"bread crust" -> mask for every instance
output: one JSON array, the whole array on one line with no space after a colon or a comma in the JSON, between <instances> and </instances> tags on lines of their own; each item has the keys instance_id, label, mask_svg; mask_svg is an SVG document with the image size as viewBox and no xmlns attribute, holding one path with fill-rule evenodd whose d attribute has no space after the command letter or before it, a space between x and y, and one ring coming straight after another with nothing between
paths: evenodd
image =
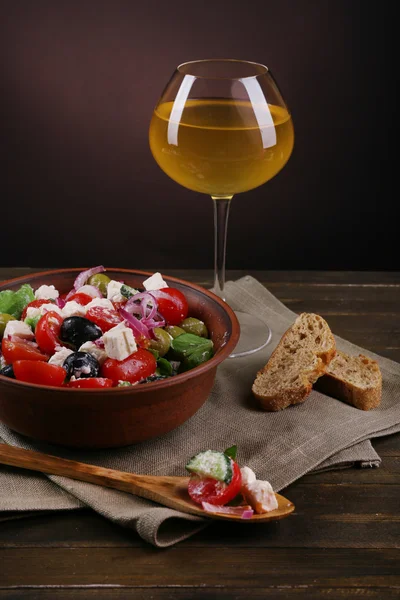
<instances>
[{"instance_id":1,"label":"bread crust","mask_svg":"<svg viewBox=\"0 0 400 600\"><path fill-rule=\"evenodd\" d=\"M328 372L318 380L316 387L318 391L347 403L361 410L367 411L375 408L380 405L382 393L382 376L377 362L361 354L358 357L362 364L369 364L374 367L374 372L378 380L369 387L361 387L346 379L334 370ZM348 356L344 353L339 353L345 358ZM363 366L360 365L360 371Z\"/></svg>"},{"instance_id":2,"label":"bread crust","mask_svg":"<svg viewBox=\"0 0 400 600\"><path fill-rule=\"evenodd\" d=\"M312 313L302 313L296 320L294 324L284 333L279 343L273 352L268 362L257 374L252 387L252 392L263 410L273 412L288 408L286 407L304 402L310 393L313 385L326 371L327 366L336 354L336 346L334 337L326 321L319 316ZM298 372L301 382L297 382L297 386L289 387L283 390L275 391L271 394L262 389L262 381L264 375L268 376L277 362L284 357L286 343L297 325L303 320L305 321L310 318L317 318L322 324L329 343L328 348L314 348L311 352L307 347L307 351L311 354L309 364ZM286 359L290 361L290 349Z\"/></svg>"},{"instance_id":3,"label":"bread crust","mask_svg":"<svg viewBox=\"0 0 400 600\"><path fill-rule=\"evenodd\" d=\"M276 412L284 409L291 405L302 403L310 393L312 389L312 383L308 382L299 390L288 390L280 395L278 396L264 396L258 393L253 388L253 393L259 402L260 406L266 411L272 412Z\"/></svg>"}]
</instances>

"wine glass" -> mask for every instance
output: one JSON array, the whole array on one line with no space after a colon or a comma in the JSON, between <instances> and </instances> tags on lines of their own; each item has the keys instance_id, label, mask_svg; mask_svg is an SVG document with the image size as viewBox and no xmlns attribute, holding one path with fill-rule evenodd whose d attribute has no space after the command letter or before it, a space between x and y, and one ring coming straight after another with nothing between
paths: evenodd
<instances>
[{"instance_id":1,"label":"wine glass","mask_svg":"<svg viewBox=\"0 0 400 600\"><path fill-rule=\"evenodd\" d=\"M290 157L294 143L294 131L291 115L272 75L265 65L247 61L230 59L208 59L187 62L178 66L165 88L154 110L149 129L150 148L154 158L162 170L177 183L191 190L211 196L214 203L214 292L224 300L226 244L229 209L233 196L260 186L276 175L284 166ZM238 345L231 357L243 356L257 351L266 346L271 338L271 330L264 322L250 314L236 311L241 330Z\"/></svg>"}]
</instances>

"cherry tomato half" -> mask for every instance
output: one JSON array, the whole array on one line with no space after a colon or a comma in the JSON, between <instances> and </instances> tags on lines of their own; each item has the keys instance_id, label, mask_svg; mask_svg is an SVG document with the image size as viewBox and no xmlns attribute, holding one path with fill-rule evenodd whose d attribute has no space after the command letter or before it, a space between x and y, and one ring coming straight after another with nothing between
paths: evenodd
<instances>
[{"instance_id":1,"label":"cherry tomato half","mask_svg":"<svg viewBox=\"0 0 400 600\"><path fill-rule=\"evenodd\" d=\"M49 354L53 354L55 350L56 346L63 345L59 338L61 326L63 322L63 318L57 313L50 311L41 317L36 326L35 333L36 342L41 350Z\"/></svg>"},{"instance_id":2,"label":"cherry tomato half","mask_svg":"<svg viewBox=\"0 0 400 600\"><path fill-rule=\"evenodd\" d=\"M18 360L13 364L13 368L16 379L24 382L52 386L61 386L66 378L66 370L63 368L57 365L31 360Z\"/></svg>"},{"instance_id":3,"label":"cherry tomato half","mask_svg":"<svg viewBox=\"0 0 400 600\"><path fill-rule=\"evenodd\" d=\"M188 303L184 294L175 288L167 287L169 288L163 288L155 291L151 291L151 293L157 300L159 313L164 317L168 325L180 325L178 324L188 316Z\"/></svg>"},{"instance_id":4,"label":"cherry tomato half","mask_svg":"<svg viewBox=\"0 0 400 600\"><path fill-rule=\"evenodd\" d=\"M125 304L126 304L128 299L126 297L124 300L116 302L117 301L112 301L112 303L114 307L115 310L118 311L122 308L124 308Z\"/></svg>"},{"instance_id":5,"label":"cherry tomato half","mask_svg":"<svg viewBox=\"0 0 400 600\"><path fill-rule=\"evenodd\" d=\"M239 467L236 462L232 460L233 472L232 480L229 484L210 478L202 478L197 475L191 475L188 485L188 491L189 495L193 501L199 504L203 502L207 502L214 505L225 505L239 494L241 489L241 472Z\"/></svg>"},{"instance_id":6,"label":"cherry tomato half","mask_svg":"<svg viewBox=\"0 0 400 600\"><path fill-rule=\"evenodd\" d=\"M146 378L154 374L156 369L156 359L152 353L140 347L137 351L122 361L118 361L114 359L108 358L101 367L101 376L112 379L115 385L120 380L125 380L134 383Z\"/></svg>"},{"instance_id":7,"label":"cherry tomato half","mask_svg":"<svg viewBox=\"0 0 400 600\"><path fill-rule=\"evenodd\" d=\"M122 317L119 314L116 310L114 310L98 306L94 306L87 311L85 316L89 320L95 323L102 330L103 334L123 321Z\"/></svg>"},{"instance_id":8,"label":"cherry tomato half","mask_svg":"<svg viewBox=\"0 0 400 600\"><path fill-rule=\"evenodd\" d=\"M37 348L26 342L16 342L3 338L2 343L2 353L6 362L9 364L13 364L17 360L45 361L49 360L49 356L43 353Z\"/></svg>"},{"instance_id":9,"label":"cherry tomato half","mask_svg":"<svg viewBox=\"0 0 400 600\"><path fill-rule=\"evenodd\" d=\"M21 315L21 320L24 320L26 317L28 308L32 307L33 308L38 308L43 305L51 303L54 304L54 302L50 299L39 299L31 302L25 306Z\"/></svg>"},{"instance_id":10,"label":"cherry tomato half","mask_svg":"<svg viewBox=\"0 0 400 600\"><path fill-rule=\"evenodd\" d=\"M68 382L67 387L76 388L94 389L105 388L109 388L113 386L113 380L108 378L94 377L87 377L89 378L84 378L73 380Z\"/></svg>"},{"instance_id":11,"label":"cherry tomato half","mask_svg":"<svg viewBox=\"0 0 400 600\"><path fill-rule=\"evenodd\" d=\"M68 302L71 301L75 301L79 304L81 305L85 305L92 301L93 299L91 296L82 292L77 292L68 297Z\"/></svg>"}]
</instances>

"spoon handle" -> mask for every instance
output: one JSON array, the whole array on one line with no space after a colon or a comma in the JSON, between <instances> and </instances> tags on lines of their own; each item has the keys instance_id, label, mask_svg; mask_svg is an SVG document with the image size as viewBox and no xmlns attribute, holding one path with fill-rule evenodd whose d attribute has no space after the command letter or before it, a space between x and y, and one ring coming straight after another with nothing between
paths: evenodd
<instances>
[{"instance_id":1,"label":"spoon handle","mask_svg":"<svg viewBox=\"0 0 400 600\"><path fill-rule=\"evenodd\" d=\"M79 462L37 452L0 444L0 463L11 466L37 471L48 474L64 476L74 479L120 490L161 503L166 504L165 498L156 488L164 489L175 487L179 481L185 482L186 478L170 477L161 477L138 475ZM175 509L171 504L167 499L168 505Z\"/></svg>"},{"instance_id":2,"label":"spoon handle","mask_svg":"<svg viewBox=\"0 0 400 600\"><path fill-rule=\"evenodd\" d=\"M192 502L187 493L189 477L138 475L79 462L20 448L13 447L0 443L0 464L23 468L44 473L69 477L69 478L123 491L147 499L176 510L198 516L234 521L243 521L240 516L223 514L205 514L204 510ZM259 522L279 519L288 516L295 508L292 502L276 493L278 508L266 514L256 514L245 522Z\"/></svg>"}]
</instances>

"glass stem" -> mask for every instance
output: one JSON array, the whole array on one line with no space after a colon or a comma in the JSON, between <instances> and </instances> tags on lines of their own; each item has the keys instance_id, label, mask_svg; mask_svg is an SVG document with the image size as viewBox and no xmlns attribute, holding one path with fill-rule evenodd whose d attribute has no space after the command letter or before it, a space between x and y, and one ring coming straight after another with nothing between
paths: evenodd
<instances>
[{"instance_id":1,"label":"glass stem","mask_svg":"<svg viewBox=\"0 0 400 600\"><path fill-rule=\"evenodd\" d=\"M225 277L226 247L228 219L229 215L230 203L233 196L211 196L214 204L214 292L225 301L224 293Z\"/></svg>"}]
</instances>

